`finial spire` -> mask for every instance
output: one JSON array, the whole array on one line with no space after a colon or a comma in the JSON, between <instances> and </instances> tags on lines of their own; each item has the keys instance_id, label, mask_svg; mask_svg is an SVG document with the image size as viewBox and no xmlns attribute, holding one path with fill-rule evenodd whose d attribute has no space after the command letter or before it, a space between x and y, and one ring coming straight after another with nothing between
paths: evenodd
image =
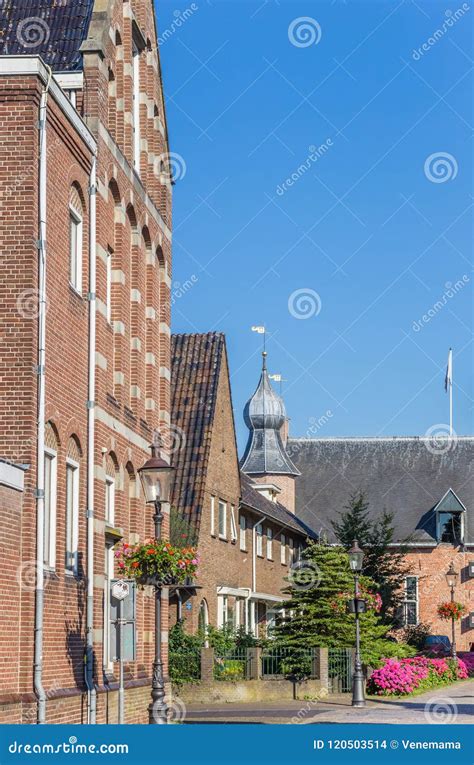
<instances>
[{"instance_id":1,"label":"finial spire","mask_svg":"<svg viewBox=\"0 0 474 765\"><path fill-rule=\"evenodd\" d=\"M262 353L262 371L266 371L266 365L267 353L265 349Z\"/></svg>"}]
</instances>

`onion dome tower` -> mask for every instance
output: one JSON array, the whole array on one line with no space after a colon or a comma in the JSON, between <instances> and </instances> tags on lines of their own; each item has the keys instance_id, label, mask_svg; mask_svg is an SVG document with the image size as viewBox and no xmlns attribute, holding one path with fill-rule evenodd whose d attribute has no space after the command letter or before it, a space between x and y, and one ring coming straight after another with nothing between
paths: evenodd
<instances>
[{"instance_id":1,"label":"onion dome tower","mask_svg":"<svg viewBox=\"0 0 474 765\"><path fill-rule=\"evenodd\" d=\"M293 464L285 448L282 438L281 431L286 422L286 410L282 399L274 390L269 379L266 366L266 354L264 350L261 376L256 391L247 403L244 412L244 419L249 430L249 437L245 451L241 461L241 470L259 484L270 482L277 485L282 493L281 501L294 513L294 478L300 474Z\"/></svg>"}]
</instances>

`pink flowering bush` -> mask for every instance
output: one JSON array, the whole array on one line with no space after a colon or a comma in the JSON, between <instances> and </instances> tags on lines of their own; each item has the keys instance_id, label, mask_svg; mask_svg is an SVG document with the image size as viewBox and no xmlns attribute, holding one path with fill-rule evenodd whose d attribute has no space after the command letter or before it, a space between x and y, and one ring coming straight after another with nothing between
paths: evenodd
<instances>
[{"instance_id":1,"label":"pink flowering bush","mask_svg":"<svg viewBox=\"0 0 474 765\"><path fill-rule=\"evenodd\" d=\"M457 655L465 666L468 674L470 677L474 677L474 652L463 652Z\"/></svg>"},{"instance_id":2,"label":"pink flowering bush","mask_svg":"<svg viewBox=\"0 0 474 765\"><path fill-rule=\"evenodd\" d=\"M394 658L386 659L381 667L373 672L368 682L367 690L370 694L385 696L410 694L417 690L429 689L435 687L451 683L459 679L465 679L469 676L465 662L459 659L455 662L449 658L434 659L418 656L411 658L398 659Z\"/></svg>"}]
</instances>

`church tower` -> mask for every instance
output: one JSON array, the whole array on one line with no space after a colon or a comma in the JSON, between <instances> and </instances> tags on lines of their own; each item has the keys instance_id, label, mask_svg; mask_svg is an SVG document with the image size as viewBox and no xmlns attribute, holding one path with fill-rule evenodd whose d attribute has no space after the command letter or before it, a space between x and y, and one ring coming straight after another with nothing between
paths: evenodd
<instances>
[{"instance_id":1,"label":"church tower","mask_svg":"<svg viewBox=\"0 0 474 765\"><path fill-rule=\"evenodd\" d=\"M268 498L279 501L291 512L295 513L295 477L300 475L287 453L282 437L287 425L286 410L282 399L274 390L270 382L266 366L266 353L264 350L261 376L256 391L247 403L244 412L244 418L249 431L249 436L245 452L241 461L241 470L251 477L254 482L261 485L261 490Z\"/></svg>"}]
</instances>

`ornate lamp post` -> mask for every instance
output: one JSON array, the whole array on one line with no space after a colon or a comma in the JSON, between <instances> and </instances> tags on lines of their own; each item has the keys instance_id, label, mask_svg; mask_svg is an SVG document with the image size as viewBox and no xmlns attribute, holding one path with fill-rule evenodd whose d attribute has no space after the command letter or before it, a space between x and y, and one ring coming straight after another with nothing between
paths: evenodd
<instances>
[{"instance_id":1,"label":"ornate lamp post","mask_svg":"<svg viewBox=\"0 0 474 765\"><path fill-rule=\"evenodd\" d=\"M360 652L359 596L359 575L362 569L364 553L359 547L357 540L354 540L353 546L348 552L350 567L354 575L354 605L356 625L356 642L355 663L353 675L352 698L352 706L357 707L365 707L364 681Z\"/></svg>"},{"instance_id":2,"label":"ornate lamp post","mask_svg":"<svg viewBox=\"0 0 474 765\"><path fill-rule=\"evenodd\" d=\"M162 510L162 503L168 503L170 498L171 480L174 469L156 453L156 447L152 444L151 449L152 456L138 471L142 485L146 503L154 505L154 534L156 539L161 539L163 515ZM155 585L155 653L153 666L152 687L151 696L152 700L148 708L149 714L149 724L168 724L167 709L164 700L165 696L162 653L161 626L161 607L162 589L161 585Z\"/></svg>"},{"instance_id":3,"label":"ornate lamp post","mask_svg":"<svg viewBox=\"0 0 474 765\"><path fill-rule=\"evenodd\" d=\"M451 562L450 566L446 574L446 579L451 595L451 603L454 603L454 591L456 587L458 580L458 573L455 571L453 562ZM453 614L451 619L452 625L452 632L451 655L455 661L457 657L456 649L455 632L455 620Z\"/></svg>"}]
</instances>

